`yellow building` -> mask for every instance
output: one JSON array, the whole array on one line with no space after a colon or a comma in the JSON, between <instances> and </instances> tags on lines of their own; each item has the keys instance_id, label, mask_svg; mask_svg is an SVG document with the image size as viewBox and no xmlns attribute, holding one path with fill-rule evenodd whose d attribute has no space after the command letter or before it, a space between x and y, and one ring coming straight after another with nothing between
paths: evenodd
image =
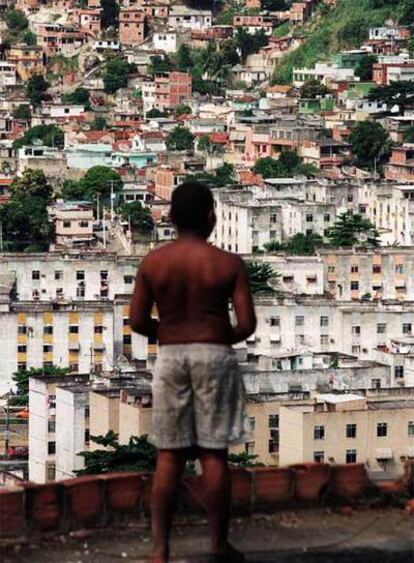
<instances>
[{"instance_id":1,"label":"yellow building","mask_svg":"<svg viewBox=\"0 0 414 563\"><path fill-rule=\"evenodd\" d=\"M31 46L20 44L11 46L6 59L11 63L15 64L18 76L24 82L36 74L42 74L44 69L44 60L42 48L38 46Z\"/></svg>"}]
</instances>

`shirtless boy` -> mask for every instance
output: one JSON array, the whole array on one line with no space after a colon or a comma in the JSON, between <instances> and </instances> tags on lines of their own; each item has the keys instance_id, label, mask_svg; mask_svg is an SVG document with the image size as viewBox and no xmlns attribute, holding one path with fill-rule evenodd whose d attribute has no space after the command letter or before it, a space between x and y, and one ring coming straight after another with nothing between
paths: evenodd
<instances>
[{"instance_id":1,"label":"shirtless boy","mask_svg":"<svg viewBox=\"0 0 414 563\"><path fill-rule=\"evenodd\" d=\"M227 461L227 450L230 445L244 441L244 389L232 345L245 339L255 331L256 321L253 303L242 258L216 248L207 241L215 225L214 202L211 192L204 184L189 181L174 189L171 206L171 219L178 233L176 240L154 251L144 258L137 274L130 312L131 327L137 333L158 339L160 348L153 380L153 416L150 440L157 448L157 463L153 483L151 506L152 510L153 563L167 563L169 556L169 537L175 501L180 480L190 452L195 450L203 471L203 502L208 511L211 530L212 549L218 561L243 561L242 557L227 541L230 510L230 479ZM232 326L229 314L230 301L235 312L236 326ZM157 306L159 321L150 317L154 302Z\"/></svg>"}]
</instances>

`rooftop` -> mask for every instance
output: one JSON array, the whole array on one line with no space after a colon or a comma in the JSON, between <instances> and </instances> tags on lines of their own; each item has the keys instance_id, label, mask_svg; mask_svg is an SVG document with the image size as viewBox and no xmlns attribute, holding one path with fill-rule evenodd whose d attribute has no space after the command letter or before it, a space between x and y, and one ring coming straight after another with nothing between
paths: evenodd
<instances>
[{"instance_id":1,"label":"rooftop","mask_svg":"<svg viewBox=\"0 0 414 563\"><path fill-rule=\"evenodd\" d=\"M246 562L301 563L349 563L353 562L376 563L380 557L384 563L412 563L414 501L406 501L412 491L413 466L408 462L405 475L399 481L371 482L362 464L331 465L311 463L279 468L233 469L232 475L233 516L229 538L246 556ZM112 563L119 561L148 561L151 545L148 515L148 501L152 474L123 472L87 476L44 485L28 485L23 488L0 489L0 542L3 563L85 562ZM172 539L172 562L200 563L210 561L207 521L202 511L202 483L198 476L186 476L184 482Z\"/></svg>"}]
</instances>

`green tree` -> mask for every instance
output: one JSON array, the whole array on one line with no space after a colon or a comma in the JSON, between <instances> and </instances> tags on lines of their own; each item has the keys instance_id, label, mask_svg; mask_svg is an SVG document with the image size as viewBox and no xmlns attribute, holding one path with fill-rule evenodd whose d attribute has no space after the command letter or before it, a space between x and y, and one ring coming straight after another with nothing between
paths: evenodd
<instances>
[{"instance_id":1,"label":"green tree","mask_svg":"<svg viewBox=\"0 0 414 563\"><path fill-rule=\"evenodd\" d=\"M105 130L107 127L107 121L105 117L99 115L98 114L90 124L91 130Z\"/></svg>"},{"instance_id":2,"label":"green tree","mask_svg":"<svg viewBox=\"0 0 414 563\"><path fill-rule=\"evenodd\" d=\"M240 56L243 63L246 60L247 56L256 53L263 47L267 45L269 40L264 30L257 31L253 34L251 34L243 28L239 27L236 32L235 36L235 40L238 50L239 48Z\"/></svg>"},{"instance_id":3,"label":"green tree","mask_svg":"<svg viewBox=\"0 0 414 563\"><path fill-rule=\"evenodd\" d=\"M167 56L162 57L158 55L150 57L150 64L148 67L148 74L153 77L157 74L161 74L169 72L173 69L172 63L169 57Z\"/></svg>"},{"instance_id":4,"label":"green tree","mask_svg":"<svg viewBox=\"0 0 414 563\"><path fill-rule=\"evenodd\" d=\"M77 475L99 474L117 471L138 471L153 472L155 468L156 458L156 449L148 441L146 436L132 436L127 444L120 445L118 439L118 434L110 430L105 436L91 436L90 439L105 449L96 449L92 451L84 451L77 454L84 458L85 465L84 469L75 471Z\"/></svg>"},{"instance_id":5,"label":"green tree","mask_svg":"<svg viewBox=\"0 0 414 563\"><path fill-rule=\"evenodd\" d=\"M62 186L61 195L62 198L67 201L82 201L85 197L84 189L79 181L65 179Z\"/></svg>"},{"instance_id":6,"label":"green tree","mask_svg":"<svg viewBox=\"0 0 414 563\"><path fill-rule=\"evenodd\" d=\"M357 122L353 127L348 141L352 144L352 150L357 159L357 164L364 168L374 168L381 158L387 151L389 138L387 132L380 123L366 120L367 121Z\"/></svg>"},{"instance_id":7,"label":"green tree","mask_svg":"<svg viewBox=\"0 0 414 563\"><path fill-rule=\"evenodd\" d=\"M407 109L410 109L414 107L414 82L410 81L395 81L388 85L377 86L371 89L368 95L368 100L387 104L389 112L394 106L398 106L400 114L403 115Z\"/></svg>"},{"instance_id":8,"label":"green tree","mask_svg":"<svg viewBox=\"0 0 414 563\"><path fill-rule=\"evenodd\" d=\"M45 366L42 368L32 368L24 370L20 370L13 374L12 378L16 386L17 392L11 400L12 404L24 406L28 405L29 393L29 381L30 377L41 377L42 375L51 376L49 375L64 376L70 373L68 368L63 368L53 365L51 366Z\"/></svg>"},{"instance_id":9,"label":"green tree","mask_svg":"<svg viewBox=\"0 0 414 563\"><path fill-rule=\"evenodd\" d=\"M228 454L228 462L231 467L244 468L263 467L264 464L257 461L258 456L256 455L249 454L246 452L242 452L235 454Z\"/></svg>"},{"instance_id":10,"label":"green tree","mask_svg":"<svg viewBox=\"0 0 414 563\"><path fill-rule=\"evenodd\" d=\"M104 86L104 91L109 94L114 94L118 89L126 87L128 84L128 75L135 69L135 65L129 64L127 61L118 59L112 59L107 62L103 78Z\"/></svg>"},{"instance_id":11,"label":"green tree","mask_svg":"<svg viewBox=\"0 0 414 563\"><path fill-rule=\"evenodd\" d=\"M287 0L261 0L261 8L262 10L271 11L284 11L288 9L289 9L290 5L285 1Z\"/></svg>"},{"instance_id":12,"label":"green tree","mask_svg":"<svg viewBox=\"0 0 414 563\"><path fill-rule=\"evenodd\" d=\"M119 174L110 168L105 166L101 166L97 165L89 169L79 182L82 194L85 200L95 201L97 194L99 193L102 199L109 199L111 192L111 185L115 194L119 193L122 190L123 182Z\"/></svg>"},{"instance_id":13,"label":"green tree","mask_svg":"<svg viewBox=\"0 0 414 563\"><path fill-rule=\"evenodd\" d=\"M265 157L263 158L259 158L255 163L253 170L255 174L260 174L265 178L280 177L284 175L282 168L278 160L274 159L271 157Z\"/></svg>"},{"instance_id":14,"label":"green tree","mask_svg":"<svg viewBox=\"0 0 414 563\"><path fill-rule=\"evenodd\" d=\"M349 212L345 212L340 214L335 223L328 231L327 236L328 241L331 246L340 247L351 247L361 243L366 243L373 246L379 246L379 234L375 227L368 219L364 218L360 215Z\"/></svg>"},{"instance_id":15,"label":"green tree","mask_svg":"<svg viewBox=\"0 0 414 563\"><path fill-rule=\"evenodd\" d=\"M175 107L174 112L175 116L180 117L178 116L191 114L192 111L190 106L189 106L185 104L180 104Z\"/></svg>"},{"instance_id":16,"label":"green tree","mask_svg":"<svg viewBox=\"0 0 414 563\"><path fill-rule=\"evenodd\" d=\"M189 129L184 127L178 126L173 130L171 131L166 140L166 145L168 149L172 151L192 151L194 147L194 136Z\"/></svg>"},{"instance_id":17,"label":"green tree","mask_svg":"<svg viewBox=\"0 0 414 563\"><path fill-rule=\"evenodd\" d=\"M404 132L404 142L407 143L414 143L414 125L410 125L412 126L407 127L405 131Z\"/></svg>"},{"instance_id":18,"label":"green tree","mask_svg":"<svg viewBox=\"0 0 414 563\"><path fill-rule=\"evenodd\" d=\"M193 63L191 51L187 44L183 43L178 49L176 55L176 66L178 71L185 72L189 71L193 68Z\"/></svg>"},{"instance_id":19,"label":"green tree","mask_svg":"<svg viewBox=\"0 0 414 563\"><path fill-rule=\"evenodd\" d=\"M105 29L112 26L117 26L119 18L119 4L114 0L101 0L101 20L102 28Z\"/></svg>"},{"instance_id":20,"label":"green tree","mask_svg":"<svg viewBox=\"0 0 414 563\"><path fill-rule=\"evenodd\" d=\"M153 232L154 224L151 213L148 209L143 207L139 201L135 201L130 203L125 203L118 207L117 212L122 218L125 221L130 222L132 229L142 233L149 234Z\"/></svg>"},{"instance_id":21,"label":"green tree","mask_svg":"<svg viewBox=\"0 0 414 563\"><path fill-rule=\"evenodd\" d=\"M167 116L167 114L166 113L161 111L157 108L153 108L147 112L146 115L147 118L162 118Z\"/></svg>"},{"instance_id":22,"label":"green tree","mask_svg":"<svg viewBox=\"0 0 414 563\"><path fill-rule=\"evenodd\" d=\"M63 102L78 105L85 105L86 109L90 109L90 92L86 89L81 87L77 87L72 93L66 94L62 96Z\"/></svg>"},{"instance_id":23,"label":"green tree","mask_svg":"<svg viewBox=\"0 0 414 563\"><path fill-rule=\"evenodd\" d=\"M27 169L23 172L22 176L14 178L10 188L14 197L26 196L42 198L47 205L50 202L53 194L53 190L44 173L41 169Z\"/></svg>"},{"instance_id":24,"label":"green tree","mask_svg":"<svg viewBox=\"0 0 414 563\"><path fill-rule=\"evenodd\" d=\"M215 174L216 178L216 182L218 186L225 186L235 184L236 182L234 166L232 164L224 162L221 166L216 169Z\"/></svg>"},{"instance_id":25,"label":"green tree","mask_svg":"<svg viewBox=\"0 0 414 563\"><path fill-rule=\"evenodd\" d=\"M307 234L298 233L288 240L285 245L284 249L288 254L295 255L308 256L316 254L316 249L323 245L323 238L316 233L312 232Z\"/></svg>"},{"instance_id":26,"label":"green tree","mask_svg":"<svg viewBox=\"0 0 414 563\"><path fill-rule=\"evenodd\" d=\"M21 138L14 141L12 146L17 149L27 145L32 145L39 141L45 146L63 148L64 144L64 131L52 124L50 125L37 125L27 130Z\"/></svg>"},{"instance_id":27,"label":"green tree","mask_svg":"<svg viewBox=\"0 0 414 563\"><path fill-rule=\"evenodd\" d=\"M23 104L18 106L14 109L12 114L14 119L21 120L29 121L31 118L31 110L29 105L23 105Z\"/></svg>"},{"instance_id":28,"label":"green tree","mask_svg":"<svg viewBox=\"0 0 414 563\"><path fill-rule=\"evenodd\" d=\"M35 46L37 43L37 37L35 33L30 30L27 30L22 32L21 37L21 42L29 46Z\"/></svg>"},{"instance_id":29,"label":"green tree","mask_svg":"<svg viewBox=\"0 0 414 563\"><path fill-rule=\"evenodd\" d=\"M300 97L307 99L314 99L320 96L325 96L330 93L330 90L317 79L308 79L300 88Z\"/></svg>"},{"instance_id":30,"label":"green tree","mask_svg":"<svg viewBox=\"0 0 414 563\"><path fill-rule=\"evenodd\" d=\"M27 94L29 99L34 106L38 106L42 100L46 92L50 85L48 81L41 75L34 75L28 80L27 87Z\"/></svg>"},{"instance_id":31,"label":"green tree","mask_svg":"<svg viewBox=\"0 0 414 563\"><path fill-rule=\"evenodd\" d=\"M7 10L5 14L5 18L6 24L9 29L14 32L22 31L28 27L28 21L23 11L11 8Z\"/></svg>"},{"instance_id":32,"label":"green tree","mask_svg":"<svg viewBox=\"0 0 414 563\"><path fill-rule=\"evenodd\" d=\"M270 280L277 277L278 275L273 269L270 264L265 263L251 262L246 262L246 268L249 281L250 289L253 294L263 293L268 292L272 292L273 288L269 284Z\"/></svg>"},{"instance_id":33,"label":"green tree","mask_svg":"<svg viewBox=\"0 0 414 563\"><path fill-rule=\"evenodd\" d=\"M359 77L361 81L371 81L373 77L373 66L378 60L375 55L365 55L357 62L355 69L355 75Z\"/></svg>"},{"instance_id":34,"label":"green tree","mask_svg":"<svg viewBox=\"0 0 414 563\"><path fill-rule=\"evenodd\" d=\"M49 221L47 209L47 201L41 197L19 191L19 193L14 194L8 203L0 207L0 220L3 230L3 247L9 251L47 251L53 238L53 228Z\"/></svg>"}]
</instances>

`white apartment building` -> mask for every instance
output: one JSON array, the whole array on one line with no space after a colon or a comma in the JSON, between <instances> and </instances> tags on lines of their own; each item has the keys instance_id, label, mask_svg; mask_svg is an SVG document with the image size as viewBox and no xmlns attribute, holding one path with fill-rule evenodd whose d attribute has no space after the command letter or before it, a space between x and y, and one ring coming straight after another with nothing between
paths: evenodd
<instances>
[{"instance_id":1,"label":"white apartment building","mask_svg":"<svg viewBox=\"0 0 414 563\"><path fill-rule=\"evenodd\" d=\"M175 30L161 30L153 33L152 40L154 50L158 50L162 51L166 53L175 53L179 48L182 44L188 40L188 36L181 31L179 32Z\"/></svg>"},{"instance_id":2,"label":"white apartment building","mask_svg":"<svg viewBox=\"0 0 414 563\"><path fill-rule=\"evenodd\" d=\"M299 87L309 80L315 79L327 85L330 81L350 81L352 82L359 81L359 77L355 76L354 69L352 68L340 68L337 64L330 62L325 62L321 63L316 63L313 69L307 68L293 68L293 84L295 87Z\"/></svg>"},{"instance_id":3,"label":"white apartment building","mask_svg":"<svg viewBox=\"0 0 414 563\"><path fill-rule=\"evenodd\" d=\"M414 301L414 247L405 247L393 246L370 249L362 247L335 249L322 248L318 250L318 254L323 262L324 266L324 288L339 301L348 301L353 299Z\"/></svg>"},{"instance_id":4,"label":"white apartment building","mask_svg":"<svg viewBox=\"0 0 414 563\"><path fill-rule=\"evenodd\" d=\"M38 483L43 483L56 479L56 469L57 441L62 455L62 450L67 450L65 443L74 433L74 429L66 427L69 421L73 422L73 414L66 408L64 416L59 414L59 431L57 427L57 400L58 386L67 379L60 376L46 376L38 377L31 377L29 383L29 480ZM89 376L85 375L67 377L74 384L86 383ZM77 425L85 426L85 417L88 413L84 409L84 420L77 419ZM83 449L84 444L78 444ZM67 420L62 419L67 416ZM60 400L59 405L63 404Z\"/></svg>"},{"instance_id":5,"label":"white apartment building","mask_svg":"<svg viewBox=\"0 0 414 563\"><path fill-rule=\"evenodd\" d=\"M210 28L212 24L212 14L211 10L201 10L188 8L187 6L181 5L171 6L168 18L168 27L175 29L203 30Z\"/></svg>"},{"instance_id":6,"label":"white apartment building","mask_svg":"<svg viewBox=\"0 0 414 563\"><path fill-rule=\"evenodd\" d=\"M385 471L395 474L402 474L404 462L409 458L414 458L414 401L404 397L395 397L382 400L371 401L362 395L350 394L317 394L313 405L281 406L279 410L279 464L284 465L311 461L337 463L365 463L370 471Z\"/></svg>"},{"instance_id":7,"label":"white apartment building","mask_svg":"<svg viewBox=\"0 0 414 563\"><path fill-rule=\"evenodd\" d=\"M7 87L12 87L16 85L17 81L17 76L16 65L9 63L5 61L0 61L0 87L4 88Z\"/></svg>"},{"instance_id":8,"label":"white apartment building","mask_svg":"<svg viewBox=\"0 0 414 563\"><path fill-rule=\"evenodd\" d=\"M324 203L275 198L270 190L259 195L251 188L244 190L215 190L214 194L217 222L216 227L212 235L212 239L216 245L223 249L243 254L250 254L256 249L262 248L269 242L285 242L296 234L313 232L323 236L336 219L337 207L330 203Z\"/></svg>"}]
</instances>

